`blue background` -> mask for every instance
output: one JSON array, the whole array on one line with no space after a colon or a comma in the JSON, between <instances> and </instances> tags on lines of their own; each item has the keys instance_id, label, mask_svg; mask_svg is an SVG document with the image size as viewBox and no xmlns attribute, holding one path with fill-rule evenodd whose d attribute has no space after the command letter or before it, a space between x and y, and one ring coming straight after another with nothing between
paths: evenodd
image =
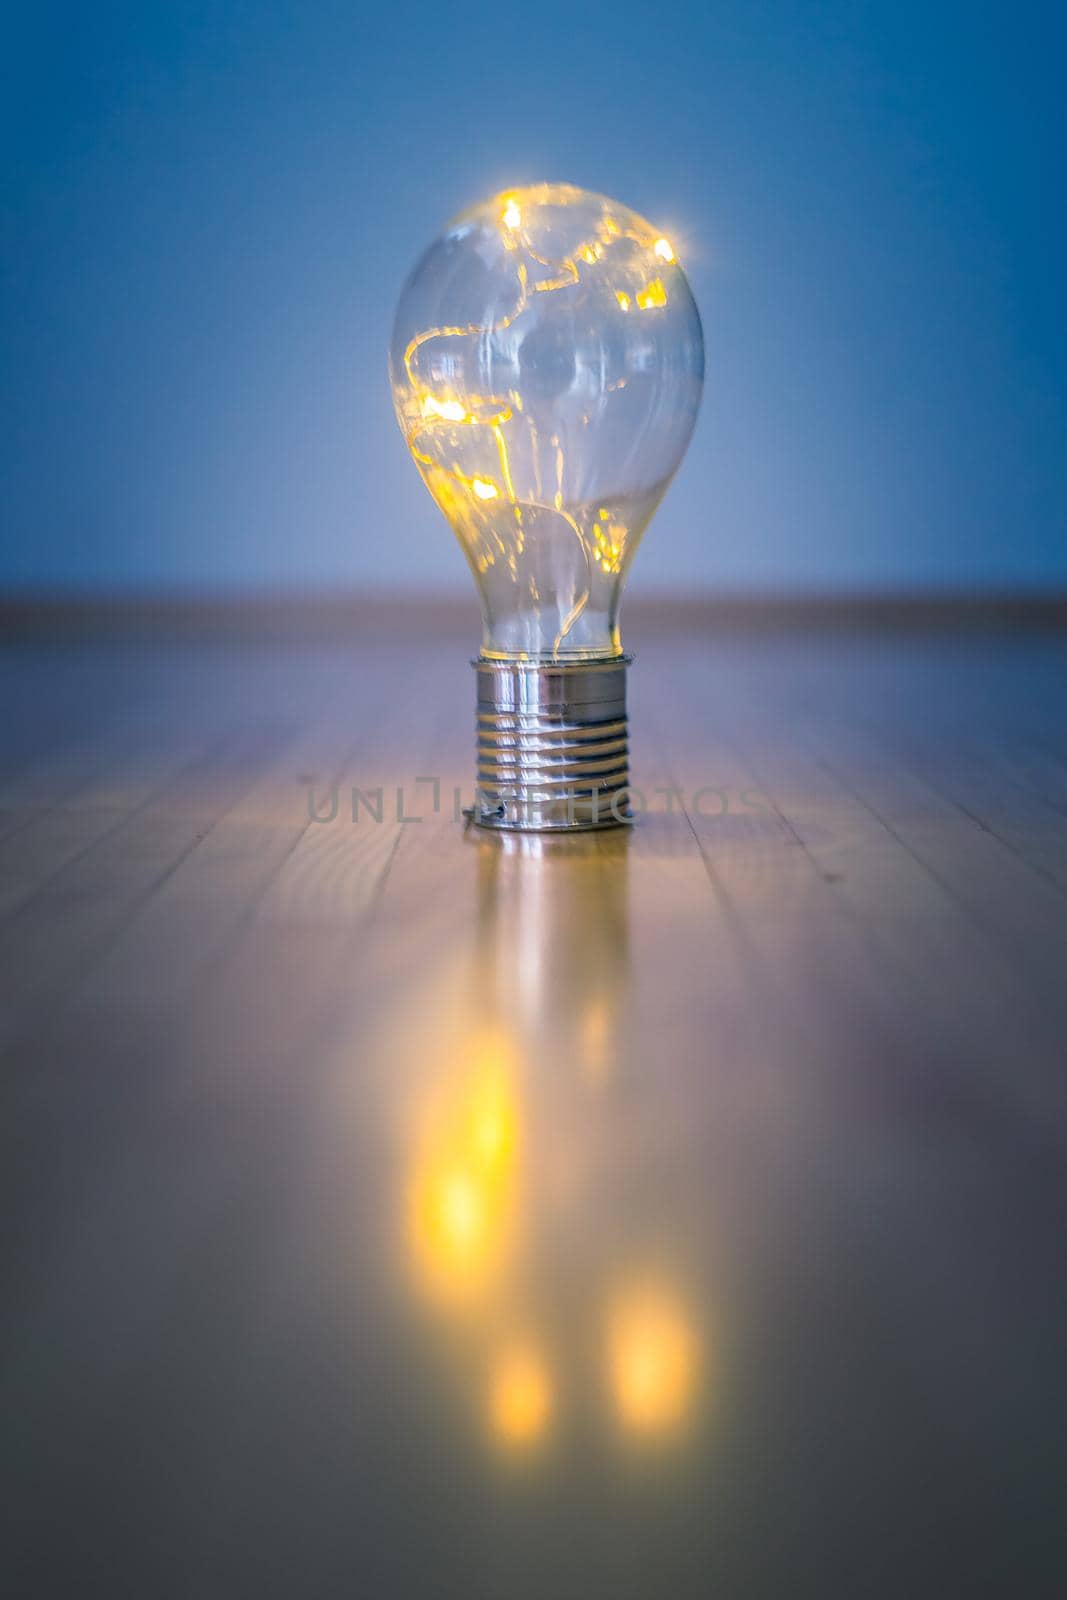
<instances>
[{"instance_id":1,"label":"blue background","mask_svg":"<svg viewBox=\"0 0 1067 1600\"><path fill-rule=\"evenodd\" d=\"M709 355L705 408L692 448L635 566L635 587L820 590L1053 586L1067 581L1067 398L1064 29L1052 6L912 4L554 4L244 4L141 4L30 8L6 25L2 93L2 367L0 371L0 585L52 588L465 587L466 567L406 456L387 393L386 346L398 289L418 252L462 204L506 186L550 177L607 192L646 214L675 241L703 313Z\"/></svg>"}]
</instances>

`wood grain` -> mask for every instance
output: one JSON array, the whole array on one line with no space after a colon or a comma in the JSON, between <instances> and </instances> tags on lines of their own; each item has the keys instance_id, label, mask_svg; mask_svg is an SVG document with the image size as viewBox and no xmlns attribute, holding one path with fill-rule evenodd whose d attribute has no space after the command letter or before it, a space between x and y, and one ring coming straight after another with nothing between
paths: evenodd
<instances>
[{"instance_id":1,"label":"wood grain","mask_svg":"<svg viewBox=\"0 0 1067 1600\"><path fill-rule=\"evenodd\" d=\"M4 648L0 695L0 1038L4 1091L3 1551L12 1594L512 1596L1059 1594L1062 1590L1062 1384L1067 896L1067 639L971 615L967 628L819 628L817 616L727 629L690 607L630 632L634 775L648 806L633 831L554 840L482 836L455 814L472 787L473 687L461 617L406 615L402 645L378 622L347 637L248 629L232 644L216 615L200 637L46 639L42 618ZM489 1083L507 1171L473 1214L473 1265L419 1233L417 1202L440 1145L452 1159ZM609 1329L635 1294L690 1352L663 1425L636 1425L613 1385ZM492 1374L516 1343L544 1365L552 1404L528 1448L493 1433Z\"/></svg>"}]
</instances>

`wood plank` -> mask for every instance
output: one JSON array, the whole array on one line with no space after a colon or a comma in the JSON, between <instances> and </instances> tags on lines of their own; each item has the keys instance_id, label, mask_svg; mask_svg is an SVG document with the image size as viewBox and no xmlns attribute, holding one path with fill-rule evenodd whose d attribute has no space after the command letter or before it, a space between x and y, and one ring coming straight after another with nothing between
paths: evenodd
<instances>
[{"instance_id":1,"label":"wood plank","mask_svg":"<svg viewBox=\"0 0 1067 1600\"><path fill-rule=\"evenodd\" d=\"M681 630L645 640L631 678L635 774L653 806L632 833L527 840L482 833L453 820L450 791L471 788L472 688L462 634L429 644L144 650L129 660L32 655L16 675L25 695L41 670L55 745L23 728L10 770L30 793L107 694L117 717L95 760L76 756L66 838L38 833L0 940L0 993L15 1021L3 1035L6 1338L0 1372L9 1561L27 1592L67 1592L96 1575L114 1592L166 1593L177 1569L190 1592L333 1592L357 1582L377 1593L553 1593L646 1593L649 1571L670 1595L837 1593L862 1569L874 1595L1009 1587L1038 1596L1060 1518L1054 1392L1065 1306L1058 1260L1063 1168L1061 959L1067 917L1059 880L1057 650L1032 646L708 636ZM438 1128L470 1124L472 1091L489 1081L509 1132L500 1244L482 1293L452 1301L430 1269L413 1213ZM695 1360L683 1426L652 1441L625 1432L613 1396L605 1333L620 1297L651 1285L683 1327ZM521 1337L549 1371L553 1402L542 1450L522 1459L492 1435L487 1397L500 1350ZM383 790L383 822L349 820L351 786ZM307 818L307 782L341 791L334 822Z\"/></svg>"}]
</instances>

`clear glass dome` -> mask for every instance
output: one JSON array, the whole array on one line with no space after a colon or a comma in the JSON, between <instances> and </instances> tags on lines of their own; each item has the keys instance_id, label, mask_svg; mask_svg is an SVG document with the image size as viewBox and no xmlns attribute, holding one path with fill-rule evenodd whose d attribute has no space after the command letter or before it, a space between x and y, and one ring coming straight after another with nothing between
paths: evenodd
<instances>
[{"instance_id":1,"label":"clear glass dome","mask_svg":"<svg viewBox=\"0 0 1067 1600\"><path fill-rule=\"evenodd\" d=\"M618 609L621 588L638 543L684 453L694 427L703 386L703 338L696 304L669 240L636 214L607 198L568 186L547 184L503 193L460 214L422 257L400 295L389 365L398 420L426 485L461 542L483 601L483 657L505 660L584 659L619 655Z\"/></svg>"}]
</instances>

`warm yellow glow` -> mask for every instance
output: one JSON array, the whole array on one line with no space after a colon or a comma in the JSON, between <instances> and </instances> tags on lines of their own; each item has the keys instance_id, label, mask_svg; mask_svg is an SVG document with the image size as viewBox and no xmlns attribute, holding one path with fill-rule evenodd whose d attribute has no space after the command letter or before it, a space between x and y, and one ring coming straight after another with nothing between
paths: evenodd
<instances>
[{"instance_id":1,"label":"warm yellow glow","mask_svg":"<svg viewBox=\"0 0 1067 1600\"><path fill-rule=\"evenodd\" d=\"M667 304L667 293L661 280L656 279L649 282L643 290L638 291L636 298L639 309L659 308Z\"/></svg>"},{"instance_id":2,"label":"warm yellow glow","mask_svg":"<svg viewBox=\"0 0 1067 1600\"><path fill-rule=\"evenodd\" d=\"M510 1165L514 1153L517 1131L517 1110L507 1079L501 1071L491 1068L484 1073L471 1095L465 1115L464 1139L479 1168L491 1176L498 1175Z\"/></svg>"},{"instance_id":3,"label":"warm yellow glow","mask_svg":"<svg viewBox=\"0 0 1067 1600\"><path fill-rule=\"evenodd\" d=\"M435 1199L437 1210L436 1220L440 1228L441 1238L458 1254L465 1254L475 1247L485 1232L488 1220L486 1197L483 1186L478 1183L476 1174L461 1165L452 1170L444 1172L441 1176Z\"/></svg>"},{"instance_id":4,"label":"warm yellow glow","mask_svg":"<svg viewBox=\"0 0 1067 1600\"><path fill-rule=\"evenodd\" d=\"M612 1026L613 1012L607 996L595 995L588 1001L581 1020L581 1052L584 1071L587 1078L596 1083L602 1083L610 1076L613 1064L612 1041ZM612 571L612 564L607 558L598 556L604 571Z\"/></svg>"},{"instance_id":5,"label":"warm yellow glow","mask_svg":"<svg viewBox=\"0 0 1067 1600\"><path fill-rule=\"evenodd\" d=\"M465 408L459 401L454 400L438 401L434 396L426 394L423 398L421 404L421 416L427 419L435 417L457 422L467 421L468 414Z\"/></svg>"},{"instance_id":6,"label":"warm yellow glow","mask_svg":"<svg viewBox=\"0 0 1067 1600\"><path fill-rule=\"evenodd\" d=\"M565 259L562 264L563 271L553 276L539 280L532 285L536 292L553 292L579 282L579 276L576 264L571 259Z\"/></svg>"},{"instance_id":7,"label":"warm yellow glow","mask_svg":"<svg viewBox=\"0 0 1067 1600\"><path fill-rule=\"evenodd\" d=\"M420 1174L416 1197L416 1238L423 1265L437 1290L454 1297L477 1291L483 1285L500 1253L500 1230L494 1187L474 1163L460 1154L451 1159L446 1157Z\"/></svg>"},{"instance_id":8,"label":"warm yellow glow","mask_svg":"<svg viewBox=\"0 0 1067 1600\"><path fill-rule=\"evenodd\" d=\"M674 1297L654 1288L640 1287L623 1293L608 1310L607 1353L609 1381L619 1421L629 1430L644 1435L661 1434L677 1428L693 1410L698 1342L686 1313Z\"/></svg>"},{"instance_id":9,"label":"warm yellow glow","mask_svg":"<svg viewBox=\"0 0 1067 1600\"><path fill-rule=\"evenodd\" d=\"M527 1343L517 1343L504 1351L496 1361L490 1376L488 1413L491 1431L499 1442L511 1449L529 1448L544 1436L551 1421L553 1394L551 1378L545 1363L535 1346Z\"/></svg>"},{"instance_id":10,"label":"warm yellow glow","mask_svg":"<svg viewBox=\"0 0 1067 1600\"><path fill-rule=\"evenodd\" d=\"M485 1291L504 1261L513 1230L519 1115L507 1042L489 1035L473 1045L474 1065L446 1094L429 1108L413 1174L411 1197L411 1228L415 1259L425 1286L441 1297L462 1300Z\"/></svg>"},{"instance_id":11,"label":"warm yellow glow","mask_svg":"<svg viewBox=\"0 0 1067 1600\"><path fill-rule=\"evenodd\" d=\"M609 608L653 502L649 497L598 511L582 502L581 456L594 439L598 417L584 395L578 429L561 442L524 403L526 380L534 381L534 368L486 355L514 349L521 325L567 328L568 309L551 303L583 283L594 295L614 297L621 314L665 307L677 280L643 277L677 261L671 241L641 219L571 187L545 185L498 191L488 206L471 209L472 227L490 229L501 273L482 317L448 297L439 325L405 327L402 360L395 375L394 399L409 447L428 488L463 544L483 597L511 588L531 614L548 617L558 598L559 623L552 642L553 654L564 654L582 616ZM537 545L548 540L552 550L550 565L577 559L578 586L567 580L565 605L537 567ZM599 378L605 396L624 388L631 379L631 355L614 351ZM570 524L584 561L565 537L559 518ZM565 231L555 227L559 208L569 208ZM688 305L671 298L671 308L687 318ZM593 519L604 526L594 537ZM630 332L641 343L641 326Z\"/></svg>"},{"instance_id":12,"label":"warm yellow glow","mask_svg":"<svg viewBox=\"0 0 1067 1600\"><path fill-rule=\"evenodd\" d=\"M592 525L593 559L605 573L621 572L628 530L624 523L604 520L610 515L603 507L598 515L599 520Z\"/></svg>"}]
</instances>

